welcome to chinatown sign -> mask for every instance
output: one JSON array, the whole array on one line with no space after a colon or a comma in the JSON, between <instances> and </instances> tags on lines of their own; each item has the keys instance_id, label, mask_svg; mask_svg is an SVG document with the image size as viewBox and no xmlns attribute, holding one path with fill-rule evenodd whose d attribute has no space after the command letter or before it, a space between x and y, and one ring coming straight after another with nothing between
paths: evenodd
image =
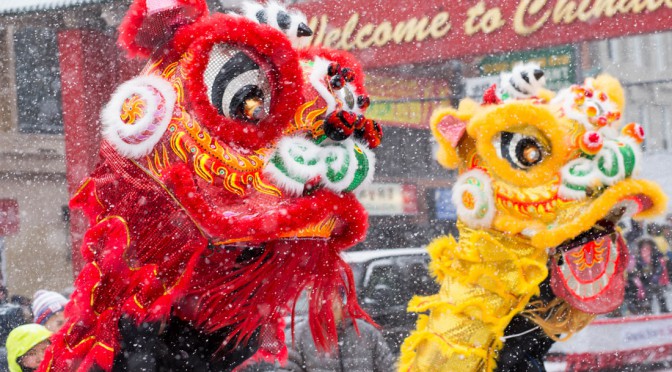
<instances>
[{"instance_id":1,"label":"welcome to chinatown sign","mask_svg":"<svg viewBox=\"0 0 672 372\"><path fill-rule=\"evenodd\" d=\"M308 15L310 25L314 32L310 45L321 45L353 51L367 68L454 58L463 56L493 54L507 51L529 49L588 40L600 39L672 29L672 0L465 0L343 0L338 2L316 1L305 3L298 6Z\"/></svg>"}]
</instances>

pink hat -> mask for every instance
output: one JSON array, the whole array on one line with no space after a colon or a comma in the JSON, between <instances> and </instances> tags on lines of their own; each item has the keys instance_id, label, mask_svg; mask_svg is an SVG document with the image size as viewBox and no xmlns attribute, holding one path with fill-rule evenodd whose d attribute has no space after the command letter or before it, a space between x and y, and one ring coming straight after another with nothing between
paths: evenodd
<instances>
[{"instance_id":1,"label":"pink hat","mask_svg":"<svg viewBox=\"0 0 672 372\"><path fill-rule=\"evenodd\" d=\"M39 290L33 295L32 310L34 317L34 322L38 324L43 324L54 314L60 311L63 311L65 305L69 301L63 296L56 292L44 290Z\"/></svg>"}]
</instances>

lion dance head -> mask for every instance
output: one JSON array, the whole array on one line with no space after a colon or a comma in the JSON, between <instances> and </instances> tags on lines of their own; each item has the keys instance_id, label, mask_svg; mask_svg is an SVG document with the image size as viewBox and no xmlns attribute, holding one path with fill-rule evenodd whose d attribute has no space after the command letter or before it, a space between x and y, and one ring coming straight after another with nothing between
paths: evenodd
<instances>
[{"instance_id":1,"label":"lion dance head","mask_svg":"<svg viewBox=\"0 0 672 372\"><path fill-rule=\"evenodd\" d=\"M460 242L448 237L439 237L428 248L432 257L431 268L443 287L435 296L413 298L408 310L430 313L419 317L417 329L402 346L402 370L493 370L503 342L505 329L514 316L523 313L539 324L550 337L576 331L587 324L596 315L615 310L623 301L628 250L618 228L619 221L628 217L643 218L657 215L665 209L667 201L660 188L652 182L635 178L642 162L640 146L644 139L643 127L635 123L623 124L624 92L618 81L604 74L555 93L544 89L544 74L537 64L518 65L484 93L482 104L466 98L457 108L439 109L432 117L431 128L438 143L437 159L446 168L458 170L459 175L453 188L452 199L457 208ZM554 300L529 302L540 292L539 285L549 276Z\"/></svg>"},{"instance_id":2,"label":"lion dance head","mask_svg":"<svg viewBox=\"0 0 672 372\"><path fill-rule=\"evenodd\" d=\"M551 261L554 292L582 311L593 313L605 313L614 310L622 303L627 249L617 229L618 221L629 217L645 218L657 215L665 209L667 199L658 186L649 181L635 178L642 163L640 146L644 139L643 127L635 123L621 124L621 115L624 105L624 91L616 79L606 75L588 79L583 83L560 91L557 95L543 88L543 72L535 65L522 65L503 76L499 92L494 86L486 92L482 105L466 99L457 110L448 109L435 113L431 129L441 145L438 161L446 167L459 169L460 175L454 188L453 201L457 206L459 219L467 226L480 229L491 229L526 238L535 248L548 249L556 257Z\"/></svg>"},{"instance_id":3,"label":"lion dance head","mask_svg":"<svg viewBox=\"0 0 672 372\"><path fill-rule=\"evenodd\" d=\"M326 347L336 334L330 303L345 288L346 310L353 317L367 317L357 304L350 270L338 253L364 239L368 215L352 193L372 179L375 159L371 149L379 145L383 132L377 123L363 116L369 104L360 65L348 54L330 49L300 49L301 37L312 34L303 17L276 4L246 4L242 14L209 14L204 0L135 0L120 27L119 43L129 54L150 60L139 76L120 85L102 112L103 138L100 162L72 199L71 207L83 209L91 223L81 248L86 264L76 281L76 290L65 313L69 321L60 333L55 336L42 370L111 370L115 359L124 348L120 341L120 320L164 325L174 318L205 334L223 334L215 354L224 353L231 347L255 340L261 354L282 354L284 347L282 319L303 289L310 286L310 323L318 346Z\"/></svg>"}]
</instances>

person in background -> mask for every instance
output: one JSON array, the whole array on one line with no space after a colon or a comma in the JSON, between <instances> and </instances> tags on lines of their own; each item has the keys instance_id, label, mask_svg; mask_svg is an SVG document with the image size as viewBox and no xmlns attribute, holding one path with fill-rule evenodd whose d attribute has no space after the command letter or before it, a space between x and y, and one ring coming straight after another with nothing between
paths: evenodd
<instances>
[{"instance_id":1,"label":"person in background","mask_svg":"<svg viewBox=\"0 0 672 372\"><path fill-rule=\"evenodd\" d=\"M52 334L48 329L38 324L27 324L15 328L9 335L6 343L9 372L31 372L37 370L44 357L45 352L50 343L49 339Z\"/></svg>"},{"instance_id":2,"label":"person in background","mask_svg":"<svg viewBox=\"0 0 672 372\"><path fill-rule=\"evenodd\" d=\"M654 298L659 302L661 312L669 312L665 297L665 289L669 282L666 265L665 258L658 249L654 240L647 238L641 238L638 243L638 256L636 268L636 274L643 284L646 296L646 302L650 311Z\"/></svg>"},{"instance_id":3,"label":"person in background","mask_svg":"<svg viewBox=\"0 0 672 372\"><path fill-rule=\"evenodd\" d=\"M35 323L43 325L51 332L56 332L65 324L64 312L64 308L68 301L64 296L56 292L44 290L38 290L33 297L32 310Z\"/></svg>"},{"instance_id":4,"label":"person in background","mask_svg":"<svg viewBox=\"0 0 672 372\"><path fill-rule=\"evenodd\" d=\"M672 272L672 222L669 217L662 226L662 236L666 241L669 248L665 254L666 257L668 274Z\"/></svg>"},{"instance_id":5,"label":"person in background","mask_svg":"<svg viewBox=\"0 0 672 372\"><path fill-rule=\"evenodd\" d=\"M29 297L18 295L10 296L9 304L11 304L20 307L25 321L21 324L32 323L33 321L32 307L32 302Z\"/></svg>"},{"instance_id":6,"label":"person in background","mask_svg":"<svg viewBox=\"0 0 672 372\"><path fill-rule=\"evenodd\" d=\"M32 322L32 315L26 319L24 312L24 308L10 301L11 302L4 302L0 303L0 372L8 372L8 366L7 351L5 347L6 341L11 331L21 325ZM27 313L31 313L29 309Z\"/></svg>"},{"instance_id":7,"label":"person in background","mask_svg":"<svg viewBox=\"0 0 672 372\"><path fill-rule=\"evenodd\" d=\"M344 319L344 315L341 298L335 298L332 302L332 308L337 326L338 338L338 345L332 350L326 353L322 353L318 351L313 341L308 320L297 326L294 341L288 348L289 355L287 365L278 369L282 371L303 372L311 372L315 371L326 372L336 371L341 372L386 372L395 370L395 359L387 345L380 331L364 321L357 319L358 334L351 319Z\"/></svg>"},{"instance_id":8,"label":"person in background","mask_svg":"<svg viewBox=\"0 0 672 372\"><path fill-rule=\"evenodd\" d=\"M670 250L670 247L664 235L665 233L664 229L664 225L659 223L650 223L647 227L647 231L651 238L656 244L657 249L665 256L667 256L667 254Z\"/></svg>"}]
</instances>

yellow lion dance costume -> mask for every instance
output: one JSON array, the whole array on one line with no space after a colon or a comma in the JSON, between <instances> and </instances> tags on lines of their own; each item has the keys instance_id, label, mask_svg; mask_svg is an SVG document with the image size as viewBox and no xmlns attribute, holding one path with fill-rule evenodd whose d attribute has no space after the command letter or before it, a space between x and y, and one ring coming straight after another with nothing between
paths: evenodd
<instances>
[{"instance_id":1,"label":"yellow lion dance costume","mask_svg":"<svg viewBox=\"0 0 672 372\"><path fill-rule=\"evenodd\" d=\"M438 160L447 169L458 169L460 174L453 189L453 200L458 212L459 243L452 237L439 237L427 247L432 259L430 269L441 284L439 294L412 298L408 308L411 312L429 312L419 316L416 329L403 343L399 371L491 371L495 369L499 352L505 344L504 332L515 315L520 314L535 322L552 338L578 331L598 314L612 311L621 304L624 292L624 271L627 260L627 248L615 225L624 217L646 218L662 213L666 204L666 197L655 183L635 178L641 159L639 147L644 138L642 127L632 122L619 129L624 100L623 89L615 79L604 75L556 93L545 90L543 72L535 65L519 65L509 74L503 75L500 87L493 86L485 92L482 105L465 98L457 110L450 108L437 110L431 120L431 129L439 145ZM531 301L550 272L551 291L556 298L551 301Z\"/></svg>"}]
</instances>

